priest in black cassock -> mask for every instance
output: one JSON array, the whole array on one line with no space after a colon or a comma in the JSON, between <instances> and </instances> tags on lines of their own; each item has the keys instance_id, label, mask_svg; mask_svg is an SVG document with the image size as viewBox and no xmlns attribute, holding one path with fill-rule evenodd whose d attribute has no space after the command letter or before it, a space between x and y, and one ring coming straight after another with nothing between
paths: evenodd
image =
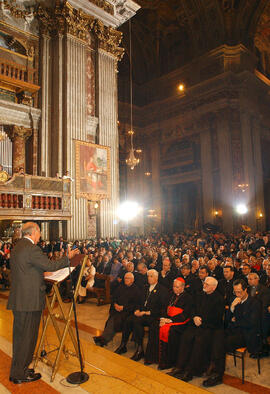
<instances>
[{"instance_id":1,"label":"priest in black cassock","mask_svg":"<svg viewBox=\"0 0 270 394\"><path fill-rule=\"evenodd\" d=\"M109 313L109 317L107 321L102 335L93 337L95 344L102 347L112 340L116 332L122 331L123 325L126 320L134 311L139 305L141 296L138 287L134 283L134 276L130 271L124 275L124 283L120 284L113 294L113 298L110 309Z\"/></svg>"}]
</instances>

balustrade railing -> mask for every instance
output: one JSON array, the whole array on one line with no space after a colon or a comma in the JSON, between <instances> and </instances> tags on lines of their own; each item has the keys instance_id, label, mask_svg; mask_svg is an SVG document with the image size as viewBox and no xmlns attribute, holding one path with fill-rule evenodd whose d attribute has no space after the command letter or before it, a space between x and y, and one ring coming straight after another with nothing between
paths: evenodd
<instances>
[{"instance_id":1,"label":"balustrade railing","mask_svg":"<svg viewBox=\"0 0 270 394\"><path fill-rule=\"evenodd\" d=\"M64 180L60 179L27 175L15 175L10 180L4 183L0 183L0 217L8 219L22 219L26 218L30 219L61 220L65 220L70 219L71 215L70 208L70 197L71 193L70 186L70 180Z\"/></svg>"},{"instance_id":2,"label":"balustrade railing","mask_svg":"<svg viewBox=\"0 0 270 394\"><path fill-rule=\"evenodd\" d=\"M8 61L4 58L0 58L0 76L7 77L21 82L25 82L33 84L37 84L38 83L38 79L37 70L32 68L27 67L23 65L19 65L19 64Z\"/></svg>"}]
</instances>

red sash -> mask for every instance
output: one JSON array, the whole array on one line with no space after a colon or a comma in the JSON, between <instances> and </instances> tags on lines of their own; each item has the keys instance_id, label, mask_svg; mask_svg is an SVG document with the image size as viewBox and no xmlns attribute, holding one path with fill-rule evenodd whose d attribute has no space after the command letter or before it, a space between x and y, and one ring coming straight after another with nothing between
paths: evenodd
<instances>
[{"instance_id":1,"label":"red sash","mask_svg":"<svg viewBox=\"0 0 270 394\"><path fill-rule=\"evenodd\" d=\"M167 343L168 341L169 331L171 326L176 325L183 325L187 323L190 319L186 319L184 322L172 323L168 323L160 327L159 334L159 339ZM183 312L183 309L173 306L169 306L167 309L167 313L169 317L173 317Z\"/></svg>"}]
</instances>

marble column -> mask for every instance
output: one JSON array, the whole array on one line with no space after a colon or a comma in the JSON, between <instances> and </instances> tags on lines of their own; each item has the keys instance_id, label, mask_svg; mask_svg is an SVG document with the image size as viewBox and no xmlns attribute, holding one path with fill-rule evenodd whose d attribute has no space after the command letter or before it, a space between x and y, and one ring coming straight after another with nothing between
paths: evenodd
<instances>
[{"instance_id":1,"label":"marble column","mask_svg":"<svg viewBox=\"0 0 270 394\"><path fill-rule=\"evenodd\" d=\"M49 150L50 142L49 138L51 109L50 104L51 85L50 54L50 37L44 33L41 38L41 110L41 114L40 141L40 151L39 174L45 176L49 176L50 162Z\"/></svg>"},{"instance_id":2,"label":"marble column","mask_svg":"<svg viewBox=\"0 0 270 394\"><path fill-rule=\"evenodd\" d=\"M174 185L168 185L167 188L167 202L166 200L167 208L167 222L168 224L167 229L168 233L173 233L174 227Z\"/></svg>"},{"instance_id":3,"label":"marble column","mask_svg":"<svg viewBox=\"0 0 270 394\"><path fill-rule=\"evenodd\" d=\"M17 125L10 127L9 136L10 140L11 138L12 144L12 167L13 171L11 172L15 173L18 172L21 167L25 172L25 142L27 138L31 136L32 132L33 131L22 126L15 126Z\"/></svg>"},{"instance_id":4,"label":"marble column","mask_svg":"<svg viewBox=\"0 0 270 394\"><path fill-rule=\"evenodd\" d=\"M213 176L212 171L213 167L212 158L212 152L211 135L210 130L206 130L200 134L201 158L201 163L202 185L202 193L203 215L203 223L213 222L213 212L214 208L213 195Z\"/></svg>"},{"instance_id":5,"label":"marble column","mask_svg":"<svg viewBox=\"0 0 270 394\"><path fill-rule=\"evenodd\" d=\"M71 186L71 210L72 216L71 220L67 222L67 239L71 240L78 239L87 239L87 200L82 198L76 200L75 183L75 155L74 140L79 140L86 141L86 129L85 125L86 111L85 105L86 101L85 94L85 66L86 62L85 55L85 43L69 34L65 39L64 57L64 78L66 86L63 93L64 97L63 101L64 105L63 120L63 172L69 171L70 175L73 180Z\"/></svg>"},{"instance_id":6,"label":"marble column","mask_svg":"<svg viewBox=\"0 0 270 394\"><path fill-rule=\"evenodd\" d=\"M258 229L261 231L265 230L265 216L264 193L263 170L262 164L261 143L261 129L260 124L258 119L254 119L253 122L252 134L253 140L254 165L255 177L256 202L256 211L255 213L259 227ZM262 217L259 216L260 213L262 213Z\"/></svg>"},{"instance_id":7,"label":"marble column","mask_svg":"<svg viewBox=\"0 0 270 394\"><path fill-rule=\"evenodd\" d=\"M153 208L156 212L157 216L156 223L159 230L161 227L161 195L160 172L160 150L159 139L158 137L152 140L151 149L152 172L152 190Z\"/></svg>"},{"instance_id":8,"label":"marble column","mask_svg":"<svg viewBox=\"0 0 270 394\"><path fill-rule=\"evenodd\" d=\"M246 223L252 230L256 230L256 201L254 172L253 153L253 147L252 128L251 117L248 111L242 109L240 112L241 126L241 130L243 159L244 179L244 183L247 183L249 185L247 189L244 194L244 203L246 203L248 207L248 212L245 217Z\"/></svg>"},{"instance_id":9,"label":"marble column","mask_svg":"<svg viewBox=\"0 0 270 394\"><path fill-rule=\"evenodd\" d=\"M117 210L119 202L119 158L118 145L119 143L117 121L117 88L116 59L115 57L102 49L99 49L98 54L98 81L99 103L99 144L111 147L110 148L111 164L110 174L111 172L111 195L109 199L101 200L100 209L100 233L101 237L113 237L117 236L119 231L117 214Z\"/></svg>"},{"instance_id":10,"label":"marble column","mask_svg":"<svg viewBox=\"0 0 270 394\"><path fill-rule=\"evenodd\" d=\"M231 137L229 127L229 123L228 116L223 114L218 118L217 123L217 129L218 149L220 181L220 199L222 212L223 224L223 231L228 232L233 232L233 212L234 208L233 203L233 187L232 162L231 141Z\"/></svg>"},{"instance_id":11,"label":"marble column","mask_svg":"<svg viewBox=\"0 0 270 394\"><path fill-rule=\"evenodd\" d=\"M55 176L58 172L60 176L64 175L63 172L63 34L58 34L51 42L52 48L54 55L52 67L52 105L51 118L52 130L51 141L54 141L51 145L51 176Z\"/></svg>"}]
</instances>

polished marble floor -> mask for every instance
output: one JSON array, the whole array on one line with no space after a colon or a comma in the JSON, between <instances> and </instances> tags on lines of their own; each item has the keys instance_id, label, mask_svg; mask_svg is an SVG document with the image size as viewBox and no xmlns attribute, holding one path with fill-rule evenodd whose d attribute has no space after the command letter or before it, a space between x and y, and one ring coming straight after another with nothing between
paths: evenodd
<instances>
[{"instance_id":1,"label":"polished marble floor","mask_svg":"<svg viewBox=\"0 0 270 394\"><path fill-rule=\"evenodd\" d=\"M142 362L134 362L128 358L134 353L134 345L129 343L127 355L119 356L112 352L118 346L120 339L120 334L116 335L112 342L105 349L95 346L92 339L93 335L99 335L103 328L108 315L109 305L97 307L95 299L90 299L85 303L77 306L80 336L85 363L85 370L90 376L89 381L78 387L70 386L64 378L70 373L79 370L79 363L77 358L71 356L67 359L63 356L54 382L50 382L51 370L49 366L39 362L37 370L42 373L42 381L28 384L14 385L8 381L9 367L12 345L12 313L5 308L8 295L8 292L0 291L0 364L5 366L0 373L0 393L26 393L45 392L75 393L80 392L120 394L127 393L168 393L201 393L206 392L202 386L202 378L193 379L190 385L169 376L164 372L158 371L156 366L145 367ZM224 379L224 384L215 387L208 391L216 393L241 393L241 392L270 394L270 358L261 360L261 375L258 375L256 361L251 359L246 356L246 382L242 386L240 361L235 369L232 357L228 357L226 375ZM58 344L54 329L50 324L46 339L46 350L53 350ZM67 337L67 347L73 351L71 340ZM54 352L48 358L54 360ZM69 308L69 304L65 304L65 308ZM60 329L64 326L60 322Z\"/></svg>"}]
</instances>

